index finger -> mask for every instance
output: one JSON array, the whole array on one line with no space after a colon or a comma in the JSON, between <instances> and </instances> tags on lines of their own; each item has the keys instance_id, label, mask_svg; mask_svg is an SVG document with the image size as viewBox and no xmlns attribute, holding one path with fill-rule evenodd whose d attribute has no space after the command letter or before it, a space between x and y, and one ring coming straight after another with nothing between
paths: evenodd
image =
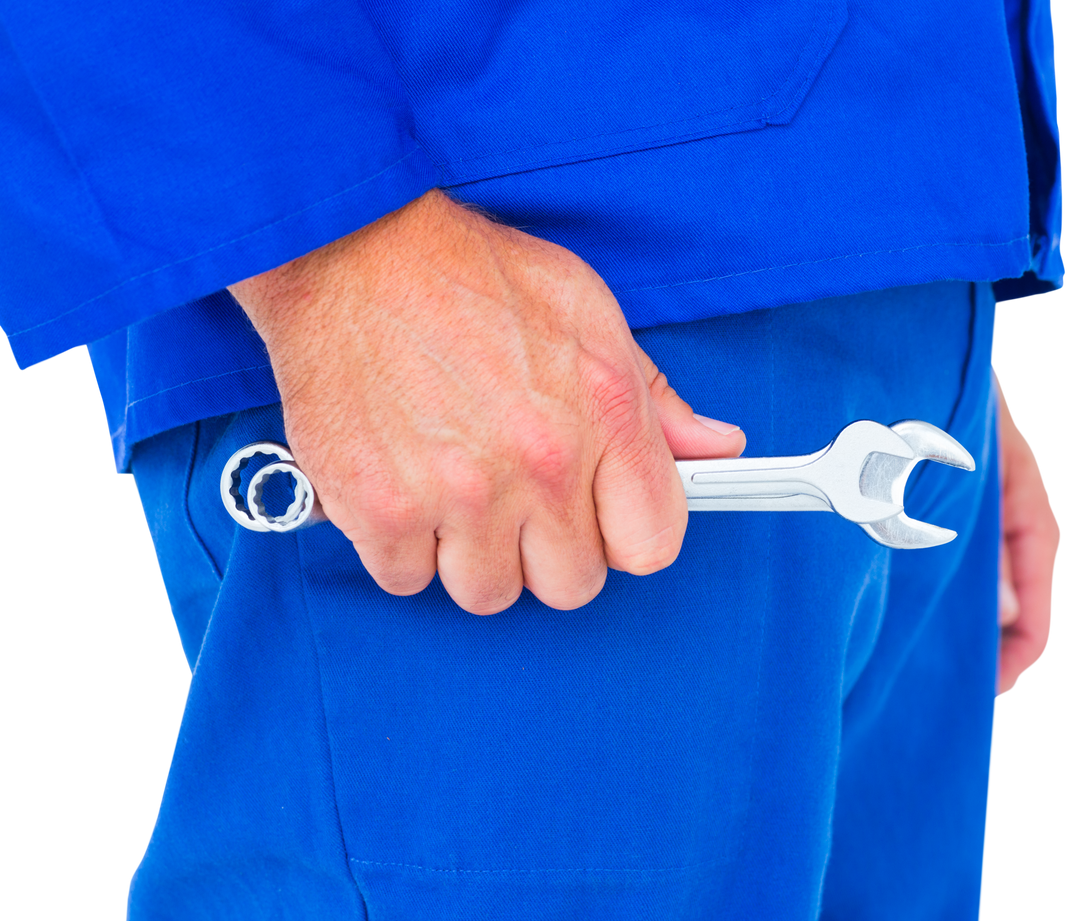
<instances>
[{"instance_id":1,"label":"index finger","mask_svg":"<svg viewBox=\"0 0 1080 921\"><path fill-rule=\"evenodd\" d=\"M687 526L688 510L683 486L643 380L638 381L629 376L622 389L608 389L602 410L603 425L608 436L596 468L593 483L593 497L608 566L638 575L649 574L670 565L678 555Z\"/></svg>"}]
</instances>

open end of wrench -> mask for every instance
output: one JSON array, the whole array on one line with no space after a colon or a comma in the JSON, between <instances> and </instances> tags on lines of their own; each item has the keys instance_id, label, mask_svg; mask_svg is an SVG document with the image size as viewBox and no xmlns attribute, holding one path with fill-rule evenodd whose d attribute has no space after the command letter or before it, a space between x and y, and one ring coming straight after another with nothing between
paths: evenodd
<instances>
[{"instance_id":1,"label":"open end of wrench","mask_svg":"<svg viewBox=\"0 0 1080 921\"><path fill-rule=\"evenodd\" d=\"M892 499L902 504L904 486L911 471L920 460L930 460L970 471L974 470L976 465L970 453L951 436L936 426L917 420L902 420L889 427L907 443L914 453L914 458L908 461L898 458L872 457L864 468L861 485L867 494L891 494ZM942 545L956 538L957 532L908 517L903 511L896 515L880 521L859 524L878 543L895 549L918 549Z\"/></svg>"},{"instance_id":2,"label":"open end of wrench","mask_svg":"<svg viewBox=\"0 0 1080 921\"><path fill-rule=\"evenodd\" d=\"M877 542L894 549L917 549L933 547L950 542L958 536L955 531L910 518L902 512L894 517L880 521L860 524L866 533Z\"/></svg>"},{"instance_id":3,"label":"open end of wrench","mask_svg":"<svg viewBox=\"0 0 1080 921\"><path fill-rule=\"evenodd\" d=\"M959 442L946 432L935 426L919 420L903 420L888 426L909 445L918 459L931 460L970 471L975 470L976 465L972 456Z\"/></svg>"}]
</instances>

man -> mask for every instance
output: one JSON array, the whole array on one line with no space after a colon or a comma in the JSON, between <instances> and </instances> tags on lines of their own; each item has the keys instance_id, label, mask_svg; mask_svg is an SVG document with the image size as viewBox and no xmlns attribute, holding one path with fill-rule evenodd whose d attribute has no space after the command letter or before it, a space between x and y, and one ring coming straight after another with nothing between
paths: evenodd
<instances>
[{"instance_id":1,"label":"man","mask_svg":"<svg viewBox=\"0 0 1080 921\"><path fill-rule=\"evenodd\" d=\"M133 885L132 917L612 917L969 916L975 911L996 630L997 494L989 356L993 280L1024 277L1012 294L1059 284L1055 156L1045 12L824 3L709 11L526 6L509 10L321 7L315 11L195 9L189 29L156 33L124 12L66 10L52 21L7 12L18 171L4 323L22 363L90 339L122 466L132 465L149 510L185 648L197 670L156 838ZM908 494L922 518L953 514L966 539L939 551L890 555L839 519L707 515L690 532L671 458L738 454L743 435L711 416L740 422L763 454L820 448L850 418L907 415L946 425L980 460L978 476L926 472ZM334 523L285 540L235 532L207 489L237 446L286 435ZM1023 615L1002 654L1004 686L1034 658L1045 636L1053 525L1029 457L1003 415L1009 543ZM79 280L51 277L57 239ZM437 185L499 218L461 207Z\"/></svg>"}]
</instances>

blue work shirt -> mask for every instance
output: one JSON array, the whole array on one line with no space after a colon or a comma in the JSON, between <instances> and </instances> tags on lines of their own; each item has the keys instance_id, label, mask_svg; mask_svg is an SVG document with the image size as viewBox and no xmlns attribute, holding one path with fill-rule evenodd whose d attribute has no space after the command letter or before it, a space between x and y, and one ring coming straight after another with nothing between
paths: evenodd
<instances>
[{"instance_id":1,"label":"blue work shirt","mask_svg":"<svg viewBox=\"0 0 1080 921\"><path fill-rule=\"evenodd\" d=\"M83 0L47 0L33 5L0 2L0 164L0 321L21 366L89 342L122 470L138 440L194 420L278 400L265 348L223 286L277 266L355 230L437 186L505 221L565 246L589 262L612 288L633 328L685 321L831 296L951 278L998 281L1001 298L1060 286L1060 197L1049 0L737 0L643 3L632 0L460 0L450 3L409 0L246 3L194 0L181 8Z\"/></svg>"}]
</instances>

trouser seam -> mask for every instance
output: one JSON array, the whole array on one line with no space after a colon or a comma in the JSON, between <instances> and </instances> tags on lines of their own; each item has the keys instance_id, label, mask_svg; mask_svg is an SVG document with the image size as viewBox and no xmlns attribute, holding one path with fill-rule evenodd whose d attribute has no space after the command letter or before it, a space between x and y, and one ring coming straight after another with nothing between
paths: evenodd
<instances>
[{"instance_id":1,"label":"trouser seam","mask_svg":"<svg viewBox=\"0 0 1080 921\"><path fill-rule=\"evenodd\" d=\"M323 680L323 670L313 622L311 616L303 564L301 541L299 535L294 535L293 539L296 547L296 558L301 600L304 608L304 614L311 639L318 684L319 699L329 763L330 785L341 853L344 859L344 869L356 892L363 919L367 918L366 902L351 867L346 844L340 810L333 751L330 741L330 734Z\"/></svg>"}]
</instances>

